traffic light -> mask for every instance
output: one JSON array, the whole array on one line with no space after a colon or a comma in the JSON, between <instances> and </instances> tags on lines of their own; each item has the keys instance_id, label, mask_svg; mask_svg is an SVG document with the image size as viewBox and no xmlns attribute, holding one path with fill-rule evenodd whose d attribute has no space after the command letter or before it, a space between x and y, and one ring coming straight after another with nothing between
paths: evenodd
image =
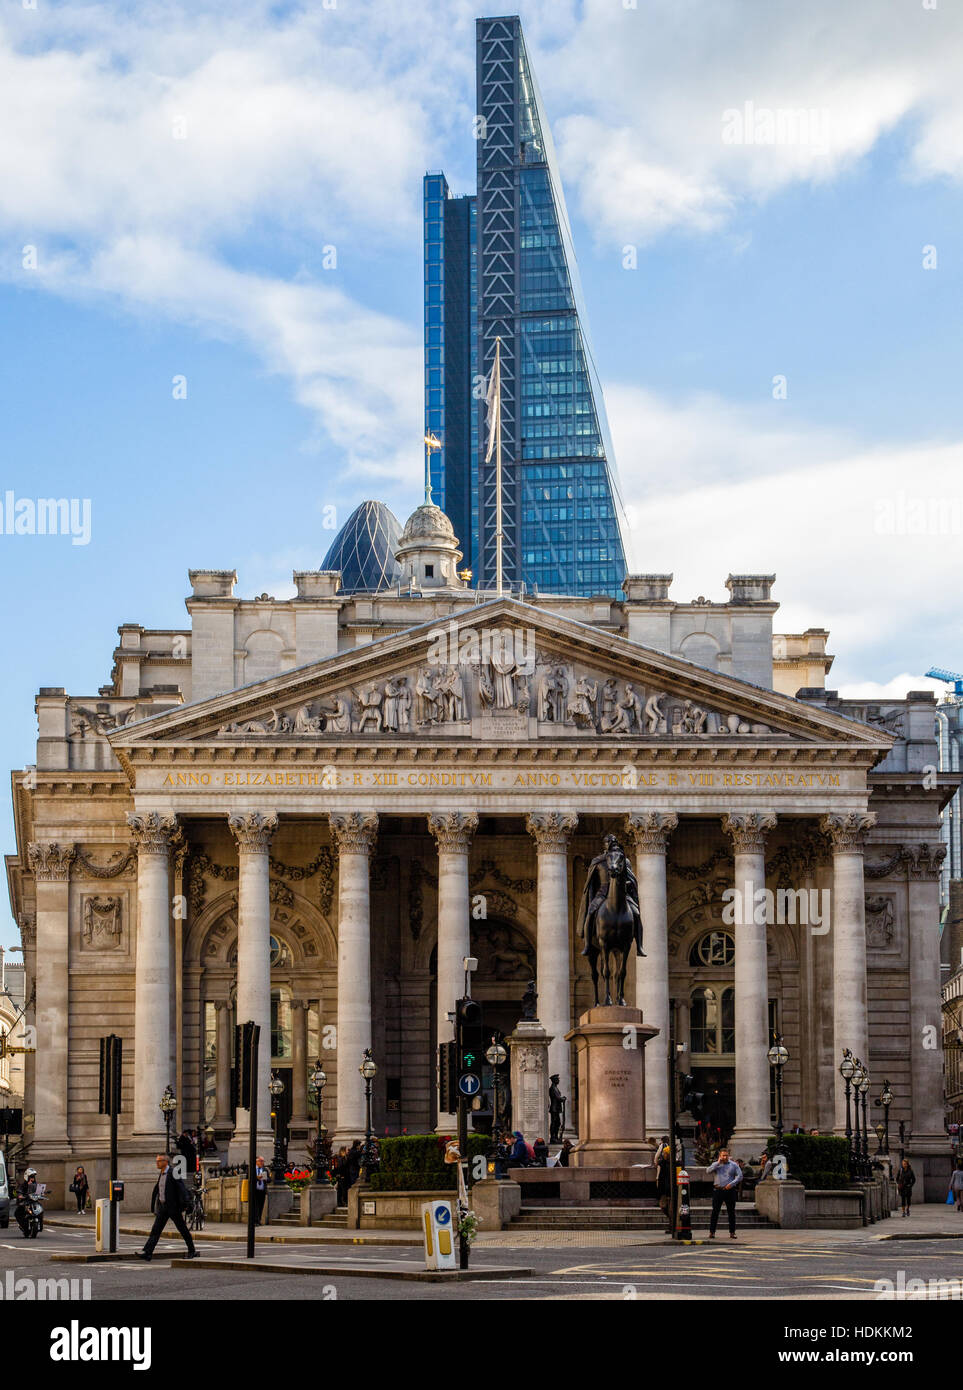
<instances>
[{"instance_id":1,"label":"traffic light","mask_svg":"<svg viewBox=\"0 0 963 1390\"><path fill-rule=\"evenodd\" d=\"M234 1100L236 1109L251 1109L251 1090L252 1058L256 1057L255 1040L260 1031L257 1025L251 1022L236 1025L235 1034L235 1047Z\"/></svg>"},{"instance_id":2,"label":"traffic light","mask_svg":"<svg viewBox=\"0 0 963 1390\"><path fill-rule=\"evenodd\" d=\"M457 1080L458 1076L457 1063L457 1045L454 1039L438 1045L438 1073L439 1113L452 1114L457 1110Z\"/></svg>"},{"instance_id":3,"label":"traffic light","mask_svg":"<svg viewBox=\"0 0 963 1390\"><path fill-rule=\"evenodd\" d=\"M111 1034L100 1038L99 1103L99 1113L109 1115L119 1115L121 1111L122 1065L122 1040L119 1036Z\"/></svg>"},{"instance_id":4,"label":"traffic light","mask_svg":"<svg viewBox=\"0 0 963 1390\"><path fill-rule=\"evenodd\" d=\"M484 1058L484 1044L482 1010L480 1003L469 998L456 1000L456 1022L457 1068L459 1078L467 1073L477 1076L480 1088Z\"/></svg>"}]
</instances>

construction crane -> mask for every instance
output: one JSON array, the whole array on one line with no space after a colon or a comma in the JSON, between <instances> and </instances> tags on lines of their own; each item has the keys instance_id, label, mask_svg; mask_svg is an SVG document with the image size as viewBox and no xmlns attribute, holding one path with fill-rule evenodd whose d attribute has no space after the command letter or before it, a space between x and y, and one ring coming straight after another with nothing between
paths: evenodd
<instances>
[{"instance_id":1,"label":"construction crane","mask_svg":"<svg viewBox=\"0 0 963 1390\"><path fill-rule=\"evenodd\" d=\"M963 674L952 672L942 668L937 668L933 667L925 673L926 677L944 681L948 683L952 683L954 688L954 694L959 697L963 696Z\"/></svg>"}]
</instances>

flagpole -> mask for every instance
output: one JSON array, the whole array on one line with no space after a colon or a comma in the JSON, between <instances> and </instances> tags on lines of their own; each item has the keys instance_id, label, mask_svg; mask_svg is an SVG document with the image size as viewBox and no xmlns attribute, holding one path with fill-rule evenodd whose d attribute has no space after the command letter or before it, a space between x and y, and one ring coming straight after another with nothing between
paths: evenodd
<instances>
[{"instance_id":1,"label":"flagpole","mask_svg":"<svg viewBox=\"0 0 963 1390\"><path fill-rule=\"evenodd\" d=\"M497 394L495 402L496 416L495 420L496 440L496 591L499 598L503 596L503 540L502 517L502 451L501 426L500 335L495 337L496 349L494 369L496 373Z\"/></svg>"}]
</instances>

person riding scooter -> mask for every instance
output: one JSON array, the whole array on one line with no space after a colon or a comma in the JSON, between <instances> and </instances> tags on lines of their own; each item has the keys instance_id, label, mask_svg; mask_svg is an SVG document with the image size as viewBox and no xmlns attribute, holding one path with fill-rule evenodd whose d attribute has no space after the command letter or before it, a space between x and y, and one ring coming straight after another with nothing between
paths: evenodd
<instances>
[{"instance_id":1,"label":"person riding scooter","mask_svg":"<svg viewBox=\"0 0 963 1390\"><path fill-rule=\"evenodd\" d=\"M16 1202L14 1215L25 1237L28 1233L28 1205L36 1200L37 1182L37 1174L35 1168L27 1168L16 1188Z\"/></svg>"}]
</instances>

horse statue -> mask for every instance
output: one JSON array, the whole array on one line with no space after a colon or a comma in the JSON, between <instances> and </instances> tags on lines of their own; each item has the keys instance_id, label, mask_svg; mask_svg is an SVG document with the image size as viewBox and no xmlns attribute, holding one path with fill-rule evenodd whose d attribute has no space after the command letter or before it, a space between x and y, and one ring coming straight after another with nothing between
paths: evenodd
<instances>
[{"instance_id":1,"label":"horse statue","mask_svg":"<svg viewBox=\"0 0 963 1390\"><path fill-rule=\"evenodd\" d=\"M642 957L642 926L639 906L637 881L624 851L613 835L605 837L603 852L591 862L579 909L576 932L585 942L582 953L589 958L596 1005L625 1004L624 992L628 958L633 942ZM604 986L604 999L600 998L599 975Z\"/></svg>"}]
</instances>

